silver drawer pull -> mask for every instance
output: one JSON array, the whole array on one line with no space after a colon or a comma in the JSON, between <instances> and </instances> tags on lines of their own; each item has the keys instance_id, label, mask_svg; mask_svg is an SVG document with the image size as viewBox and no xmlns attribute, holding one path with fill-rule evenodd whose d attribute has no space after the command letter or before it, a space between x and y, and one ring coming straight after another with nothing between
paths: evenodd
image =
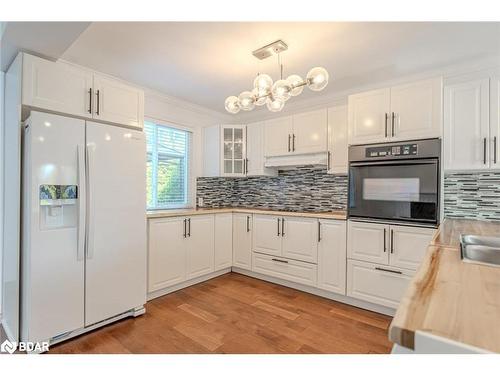
<instances>
[{"instance_id":1,"label":"silver drawer pull","mask_svg":"<svg viewBox=\"0 0 500 375\"><path fill-rule=\"evenodd\" d=\"M274 258L272 258L272 261L274 261L282 263L287 263L288 265L288 261Z\"/></svg>"},{"instance_id":2,"label":"silver drawer pull","mask_svg":"<svg viewBox=\"0 0 500 375\"><path fill-rule=\"evenodd\" d=\"M398 274L402 274L402 272L401 271L393 270L377 267L375 267L375 271L376 270L392 273Z\"/></svg>"}]
</instances>

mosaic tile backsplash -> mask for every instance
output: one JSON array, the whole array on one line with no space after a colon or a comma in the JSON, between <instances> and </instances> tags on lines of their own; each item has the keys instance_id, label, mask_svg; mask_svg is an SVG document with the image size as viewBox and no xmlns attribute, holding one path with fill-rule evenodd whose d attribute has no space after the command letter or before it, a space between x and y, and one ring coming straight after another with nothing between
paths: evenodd
<instances>
[{"instance_id":1,"label":"mosaic tile backsplash","mask_svg":"<svg viewBox=\"0 0 500 375\"><path fill-rule=\"evenodd\" d=\"M203 197L205 207L217 208L230 206L235 207L262 208L288 211L321 212L336 210L345 210L347 203L347 176L328 175L325 168L307 166L281 172L275 177L255 177L239 178L201 177L197 179L197 197Z\"/></svg>"},{"instance_id":2,"label":"mosaic tile backsplash","mask_svg":"<svg viewBox=\"0 0 500 375\"><path fill-rule=\"evenodd\" d=\"M444 184L444 213L445 217L456 218L465 218L491 220L500 220L500 173L486 172L480 172L476 173L453 173L445 175Z\"/></svg>"}]
</instances>

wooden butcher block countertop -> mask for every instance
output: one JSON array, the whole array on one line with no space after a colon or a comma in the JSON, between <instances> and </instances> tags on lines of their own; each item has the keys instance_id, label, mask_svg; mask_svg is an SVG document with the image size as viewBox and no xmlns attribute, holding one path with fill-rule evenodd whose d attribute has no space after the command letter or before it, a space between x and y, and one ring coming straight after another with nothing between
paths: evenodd
<instances>
[{"instance_id":1,"label":"wooden butcher block countertop","mask_svg":"<svg viewBox=\"0 0 500 375\"><path fill-rule=\"evenodd\" d=\"M389 338L393 342L410 349L415 349L415 332L420 331L477 347L488 351L500 353L500 267L489 266L466 263L461 260L459 239L461 234L470 234L494 236L500 236L500 223L495 223L476 220L446 219L441 225L429 247L423 261L412 280L398 308L389 330Z\"/></svg>"},{"instance_id":2,"label":"wooden butcher block countertop","mask_svg":"<svg viewBox=\"0 0 500 375\"><path fill-rule=\"evenodd\" d=\"M279 215L286 216L305 217L327 219L346 220L347 216L346 211L334 211L315 213L317 212L303 212L271 210L266 209L248 208L231 207L227 208L204 208L192 209L174 210L148 211L147 216L149 219L156 218L186 216L221 213L241 213L256 214Z\"/></svg>"}]
</instances>

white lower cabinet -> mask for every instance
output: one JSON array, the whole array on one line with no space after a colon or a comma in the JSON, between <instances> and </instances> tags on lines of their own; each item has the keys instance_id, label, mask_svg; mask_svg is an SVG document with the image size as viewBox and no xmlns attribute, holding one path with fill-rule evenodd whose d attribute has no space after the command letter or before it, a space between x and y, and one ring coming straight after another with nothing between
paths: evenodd
<instances>
[{"instance_id":1,"label":"white lower cabinet","mask_svg":"<svg viewBox=\"0 0 500 375\"><path fill-rule=\"evenodd\" d=\"M390 251L389 264L392 266L416 270L420 264L435 233L435 229L431 228L415 227L392 225L390 227Z\"/></svg>"},{"instance_id":2,"label":"white lower cabinet","mask_svg":"<svg viewBox=\"0 0 500 375\"><path fill-rule=\"evenodd\" d=\"M148 249L149 254L148 259L148 292L152 292L183 282L186 278L186 260L185 256L186 248L186 240L184 236L184 217L153 219L149 220L149 231L148 236L149 240Z\"/></svg>"},{"instance_id":3,"label":"white lower cabinet","mask_svg":"<svg viewBox=\"0 0 500 375\"><path fill-rule=\"evenodd\" d=\"M385 266L361 261L351 260L347 260L347 295L351 297L392 308L397 308L410 280L415 272L390 266Z\"/></svg>"},{"instance_id":4,"label":"white lower cabinet","mask_svg":"<svg viewBox=\"0 0 500 375\"><path fill-rule=\"evenodd\" d=\"M233 220L233 214L230 213L215 214L215 237L214 241L215 245L214 258L214 270L216 271L233 266L232 265L233 259L233 236L232 232Z\"/></svg>"},{"instance_id":5,"label":"white lower cabinet","mask_svg":"<svg viewBox=\"0 0 500 375\"><path fill-rule=\"evenodd\" d=\"M384 264L388 264L389 255L387 250L388 244L388 239L389 225L364 222L348 221L348 257L354 259L376 263Z\"/></svg>"},{"instance_id":6,"label":"white lower cabinet","mask_svg":"<svg viewBox=\"0 0 500 375\"><path fill-rule=\"evenodd\" d=\"M319 226L318 261L318 288L345 295L346 289L346 221L336 220L327 220L319 219Z\"/></svg>"},{"instance_id":7,"label":"white lower cabinet","mask_svg":"<svg viewBox=\"0 0 500 375\"><path fill-rule=\"evenodd\" d=\"M254 253L253 256L253 271L263 274L298 283L311 286L316 286L317 282L317 266L314 264L262 254Z\"/></svg>"},{"instance_id":8,"label":"white lower cabinet","mask_svg":"<svg viewBox=\"0 0 500 375\"><path fill-rule=\"evenodd\" d=\"M233 213L233 266L248 270L252 270L252 229L253 225L252 220L252 215L243 213Z\"/></svg>"},{"instance_id":9,"label":"white lower cabinet","mask_svg":"<svg viewBox=\"0 0 500 375\"><path fill-rule=\"evenodd\" d=\"M186 242L187 246L186 255L186 278L191 279L205 275L214 271L214 215L198 215L187 218L187 238Z\"/></svg>"},{"instance_id":10,"label":"white lower cabinet","mask_svg":"<svg viewBox=\"0 0 500 375\"><path fill-rule=\"evenodd\" d=\"M253 246L253 251L271 255L281 256L282 240L281 234L282 230L281 217L270 215L263 215L256 214L254 217Z\"/></svg>"},{"instance_id":11,"label":"white lower cabinet","mask_svg":"<svg viewBox=\"0 0 500 375\"><path fill-rule=\"evenodd\" d=\"M148 292L151 293L212 272L214 268L214 215L195 215L197 216L154 219L149 220Z\"/></svg>"},{"instance_id":12,"label":"white lower cabinet","mask_svg":"<svg viewBox=\"0 0 500 375\"><path fill-rule=\"evenodd\" d=\"M282 234L282 256L286 258L309 262L312 263L317 263L318 229L318 219L294 217L282 217Z\"/></svg>"}]
</instances>

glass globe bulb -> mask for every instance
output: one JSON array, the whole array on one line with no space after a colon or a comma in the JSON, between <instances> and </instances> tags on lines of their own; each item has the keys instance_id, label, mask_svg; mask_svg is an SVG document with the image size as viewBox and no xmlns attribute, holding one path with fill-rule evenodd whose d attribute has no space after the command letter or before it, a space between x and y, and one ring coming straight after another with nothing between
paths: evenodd
<instances>
[{"instance_id":1,"label":"glass globe bulb","mask_svg":"<svg viewBox=\"0 0 500 375\"><path fill-rule=\"evenodd\" d=\"M230 113L235 114L239 112L240 110L239 102L238 101L238 97L234 96L229 96L225 101L225 109Z\"/></svg>"},{"instance_id":2,"label":"glass globe bulb","mask_svg":"<svg viewBox=\"0 0 500 375\"><path fill-rule=\"evenodd\" d=\"M257 89L259 88L254 88L252 91L253 96L254 94L255 100L255 105L260 106L264 105L266 102L269 91L265 90L266 91Z\"/></svg>"},{"instance_id":3,"label":"glass globe bulb","mask_svg":"<svg viewBox=\"0 0 500 375\"><path fill-rule=\"evenodd\" d=\"M304 86L294 87L303 83L303 79L298 75L290 75L287 79L287 80L291 87L290 95L293 96L297 96L301 94L303 90Z\"/></svg>"},{"instance_id":4,"label":"glass globe bulb","mask_svg":"<svg viewBox=\"0 0 500 375\"><path fill-rule=\"evenodd\" d=\"M239 102L239 104L242 110L247 111L253 110L255 106L255 98L251 91L245 91L240 94L238 98Z\"/></svg>"},{"instance_id":5,"label":"glass globe bulb","mask_svg":"<svg viewBox=\"0 0 500 375\"><path fill-rule=\"evenodd\" d=\"M274 99L277 99L282 101L286 101L290 98L290 94L291 88L289 82L286 80L279 80L274 83L274 84L272 88L272 94Z\"/></svg>"},{"instance_id":6,"label":"glass globe bulb","mask_svg":"<svg viewBox=\"0 0 500 375\"><path fill-rule=\"evenodd\" d=\"M258 91L263 91L270 90L273 84L273 80L272 79L269 75L265 74L259 74L255 79L253 84L255 89L256 88L260 90Z\"/></svg>"},{"instance_id":7,"label":"glass globe bulb","mask_svg":"<svg viewBox=\"0 0 500 375\"><path fill-rule=\"evenodd\" d=\"M315 67L309 71L306 78L308 83L309 88L313 91L320 91L324 89L328 83L329 76L327 71L321 67Z\"/></svg>"},{"instance_id":8,"label":"glass globe bulb","mask_svg":"<svg viewBox=\"0 0 500 375\"><path fill-rule=\"evenodd\" d=\"M269 97L266 102L267 107L269 111L274 112L278 112L282 110L284 106L284 101L277 99Z\"/></svg>"}]
</instances>

